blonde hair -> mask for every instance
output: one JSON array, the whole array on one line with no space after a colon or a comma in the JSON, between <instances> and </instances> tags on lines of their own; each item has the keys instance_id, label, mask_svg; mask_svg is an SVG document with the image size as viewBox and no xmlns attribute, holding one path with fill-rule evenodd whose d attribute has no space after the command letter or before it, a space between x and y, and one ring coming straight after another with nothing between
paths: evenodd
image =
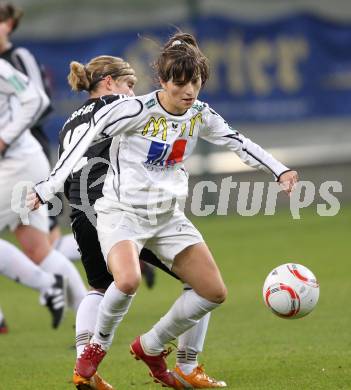
<instances>
[{"instance_id":1,"label":"blonde hair","mask_svg":"<svg viewBox=\"0 0 351 390\"><path fill-rule=\"evenodd\" d=\"M0 2L0 22L4 22L10 19L12 20L12 31L14 31L17 27L23 15L23 10L20 8L10 3L6 3Z\"/></svg>"},{"instance_id":2,"label":"blonde hair","mask_svg":"<svg viewBox=\"0 0 351 390\"><path fill-rule=\"evenodd\" d=\"M118 57L103 55L105 56L99 56L92 59L85 65L73 60L70 64L70 72L68 76L68 82L73 91L86 91L90 92L96 89L98 83L109 75L113 78L116 79L123 76L135 76L135 72L128 62L124 61L122 58Z\"/></svg>"}]
</instances>

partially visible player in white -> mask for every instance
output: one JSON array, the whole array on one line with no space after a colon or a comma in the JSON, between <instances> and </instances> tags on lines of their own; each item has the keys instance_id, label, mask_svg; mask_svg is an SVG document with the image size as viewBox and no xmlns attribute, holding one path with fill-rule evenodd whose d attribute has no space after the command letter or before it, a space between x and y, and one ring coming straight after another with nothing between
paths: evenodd
<instances>
[{"instance_id":1,"label":"partially visible player in white","mask_svg":"<svg viewBox=\"0 0 351 390\"><path fill-rule=\"evenodd\" d=\"M44 91L34 85L25 75L18 71L5 60L0 59L0 196L0 232L7 227L14 232L25 255L44 270L56 274L60 274L67 278L68 286L68 305L76 311L87 290L77 270L71 262L50 245L48 233L48 216L46 207L28 215L28 224L23 224L19 212L21 208L21 193L15 190L20 182L36 182L45 178L50 171L49 163L39 143L32 135L29 130L31 124L35 122L48 105L48 99Z\"/></svg>"},{"instance_id":2,"label":"partially visible player in white","mask_svg":"<svg viewBox=\"0 0 351 390\"><path fill-rule=\"evenodd\" d=\"M49 92L49 83L43 68L38 62L34 56L27 48L14 45L11 39L13 33L18 27L22 19L23 13L21 8L9 2L0 2L0 57L9 62L15 68L26 75L38 88ZM58 251L71 260L79 260L80 256L77 245L72 233L67 235L62 236L58 223L57 217L50 217L50 241ZM31 132L41 145L46 156L50 162L51 149L49 140L44 128L46 115L53 109L50 104L36 122L31 125Z\"/></svg>"},{"instance_id":3,"label":"partially visible player in white","mask_svg":"<svg viewBox=\"0 0 351 390\"><path fill-rule=\"evenodd\" d=\"M4 314L0 306L0 334L3 334L8 333L8 327L5 319Z\"/></svg>"},{"instance_id":4,"label":"partially visible player in white","mask_svg":"<svg viewBox=\"0 0 351 390\"><path fill-rule=\"evenodd\" d=\"M61 275L56 275L43 271L40 267L35 264L18 249L7 241L0 239L0 274L5 276L15 281L40 292L42 303L47 306L52 316L52 327L57 329L63 317L65 304L65 291L64 280ZM0 333L7 333L8 328L2 311L0 309Z\"/></svg>"}]
</instances>

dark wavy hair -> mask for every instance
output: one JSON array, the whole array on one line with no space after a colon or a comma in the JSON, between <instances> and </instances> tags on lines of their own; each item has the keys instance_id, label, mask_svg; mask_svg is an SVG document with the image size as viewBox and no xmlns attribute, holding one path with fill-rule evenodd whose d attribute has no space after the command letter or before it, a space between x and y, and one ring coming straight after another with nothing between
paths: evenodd
<instances>
[{"instance_id":1,"label":"dark wavy hair","mask_svg":"<svg viewBox=\"0 0 351 390\"><path fill-rule=\"evenodd\" d=\"M164 82L171 80L178 83L185 84L201 76L202 84L203 86L209 78L209 62L206 56L201 51L194 36L190 34L181 32L178 32L173 35L163 47L159 56L154 65L158 76Z\"/></svg>"}]
</instances>

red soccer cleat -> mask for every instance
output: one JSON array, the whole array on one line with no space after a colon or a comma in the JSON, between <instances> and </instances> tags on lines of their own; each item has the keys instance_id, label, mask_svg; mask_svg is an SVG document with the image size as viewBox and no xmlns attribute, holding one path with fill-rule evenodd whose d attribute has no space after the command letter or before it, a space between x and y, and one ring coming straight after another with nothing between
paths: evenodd
<instances>
[{"instance_id":1,"label":"red soccer cleat","mask_svg":"<svg viewBox=\"0 0 351 390\"><path fill-rule=\"evenodd\" d=\"M92 343L86 345L83 351L76 361L75 371L81 376L85 378L90 378L96 373L98 366L106 354L106 350L105 352L98 343Z\"/></svg>"},{"instance_id":2,"label":"red soccer cleat","mask_svg":"<svg viewBox=\"0 0 351 390\"><path fill-rule=\"evenodd\" d=\"M139 335L132 343L130 346L130 351L136 360L141 360L148 366L150 370L149 372L151 377L153 377L155 382L161 384L165 387L170 387L176 389L183 389L183 386L176 380L171 372L167 368L165 357L168 356L171 350L161 352L159 355L148 355L144 352Z\"/></svg>"},{"instance_id":3,"label":"red soccer cleat","mask_svg":"<svg viewBox=\"0 0 351 390\"><path fill-rule=\"evenodd\" d=\"M0 334L7 334L9 330L8 329L7 323L6 322L4 318L1 322L0 320Z\"/></svg>"}]
</instances>

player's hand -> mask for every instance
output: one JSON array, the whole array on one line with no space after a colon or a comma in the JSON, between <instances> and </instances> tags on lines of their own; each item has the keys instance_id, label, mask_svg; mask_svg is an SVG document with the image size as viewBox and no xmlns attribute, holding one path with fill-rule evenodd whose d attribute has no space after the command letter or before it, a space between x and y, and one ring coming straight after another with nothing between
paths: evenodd
<instances>
[{"instance_id":1,"label":"player's hand","mask_svg":"<svg viewBox=\"0 0 351 390\"><path fill-rule=\"evenodd\" d=\"M299 179L296 171L288 171L284 173L279 177L279 183L285 192L290 196L291 193L294 189Z\"/></svg>"},{"instance_id":2,"label":"player's hand","mask_svg":"<svg viewBox=\"0 0 351 390\"><path fill-rule=\"evenodd\" d=\"M26 196L26 207L30 210L35 210L39 208L42 203L36 192L33 190L32 190L28 192Z\"/></svg>"}]
</instances>

